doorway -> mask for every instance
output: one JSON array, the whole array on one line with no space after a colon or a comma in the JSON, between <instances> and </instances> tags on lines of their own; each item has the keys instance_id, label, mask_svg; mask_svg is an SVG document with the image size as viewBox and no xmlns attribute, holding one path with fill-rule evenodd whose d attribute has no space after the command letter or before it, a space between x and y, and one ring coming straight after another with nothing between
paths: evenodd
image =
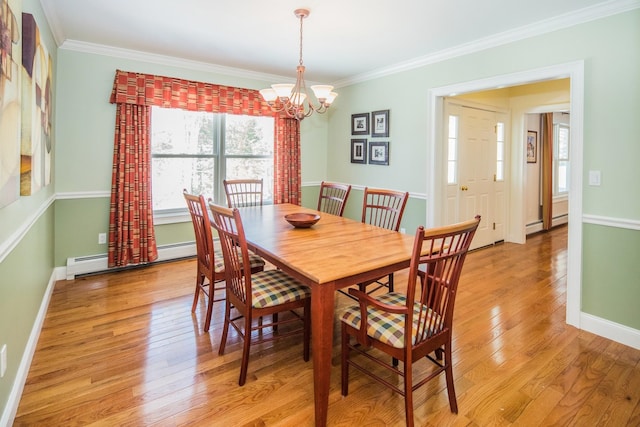
<instances>
[{"instance_id":1,"label":"doorway","mask_svg":"<svg viewBox=\"0 0 640 427\"><path fill-rule=\"evenodd\" d=\"M584 110L584 61L565 64L452 85L434 88L429 91L428 118L430 132L427 141L427 150L430 156L431 166L427 184L433 202L428 204L426 224L437 225L443 224L443 213L435 207L440 206L445 199L442 167L444 155L440 142L443 137L444 98L455 94L475 92L565 78L570 78L571 130L572 164L568 199L569 211L567 286L566 323L580 328L580 305L582 261L581 257L582 237L582 183L583 161L582 157L583 137L582 133ZM510 173L511 180L507 189L507 214L505 240L523 244L526 237L523 194L524 188L524 168L521 160L525 157L524 144L514 144L510 156L512 167Z\"/></svg>"}]
</instances>

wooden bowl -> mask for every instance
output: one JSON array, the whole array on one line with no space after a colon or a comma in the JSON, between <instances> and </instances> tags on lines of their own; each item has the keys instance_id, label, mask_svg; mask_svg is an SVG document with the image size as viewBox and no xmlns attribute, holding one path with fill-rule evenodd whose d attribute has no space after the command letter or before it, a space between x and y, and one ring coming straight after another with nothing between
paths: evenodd
<instances>
[{"instance_id":1,"label":"wooden bowl","mask_svg":"<svg viewBox=\"0 0 640 427\"><path fill-rule=\"evenodd\" d=\"M312 226L317 223L321 219L320 215L308 213L293 213L284 216L285 220L289 223L296 228L308 228Z\"/></svg>"}]
</instances>

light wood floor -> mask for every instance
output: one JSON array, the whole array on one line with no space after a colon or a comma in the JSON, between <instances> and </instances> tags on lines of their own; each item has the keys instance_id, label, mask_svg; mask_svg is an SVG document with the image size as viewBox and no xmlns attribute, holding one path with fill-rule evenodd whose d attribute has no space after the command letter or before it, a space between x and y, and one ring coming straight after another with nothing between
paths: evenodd
<instances>
[{"instance_id":1,"label":"light wood floor","mask_svg":"<svg viewBox=\"0 0 640 427\"><path fill-rule=\"evenodd\" d=\"M312 362L304 363L299 337L253 348L245 387L237 387L241 348L233 331L225 356L218 356L222 311L217 304L210 333L202 334L203 304L195 314L190 313L195 272L194 261L187 260L127 271L57 282L14 424L65 426L72 425L128 425L313 426ZM531 236L526 245L503 244L469 253L460 283L454 327L454 372L459 410L457 416L449 412L443 376L418 390L414 395L417 426L494 426L513 425L640 426L640 351L565 325L566 228ZM403 399L352 369L349 394L345 399L340 395L338 328L337 320L329 405L329 426L391 426L404 424ZM352 301L339 294L337 312ZM397 273L397 283L405 282L406 272Z\"/></svg>"}]
</instances>

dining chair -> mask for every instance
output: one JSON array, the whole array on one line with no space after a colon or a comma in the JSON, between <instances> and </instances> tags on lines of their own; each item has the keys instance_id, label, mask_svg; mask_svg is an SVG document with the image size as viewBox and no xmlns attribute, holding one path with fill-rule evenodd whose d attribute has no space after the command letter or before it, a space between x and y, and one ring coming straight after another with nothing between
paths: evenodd
<instances>
[{"instance_id":1,"label":"dining chair","mask_svg":"<svg viewBox=\"0 0 640 427\"><path fill-rule=\"evenodd\" d=\"M317 210L323 212L339 216L342 216L344 211L349 194L351 189L351 185L338 183L334 183L322 181L319 196Z\"/></svg>"},{"instance_id":2,"label":"dining chair","mask_svg":"<svg viewBox=\"0 0 640 427\"><path fill-rule=\"evenodd\" d=\"M224 180L223 183L228 204L228 207L232 208L237 207L262 206L263 202L263 179L237 179L233 180Z\"/></svg>"},{"instance_id":3,"label":"dining chair","mask_svg":"<svg viewBox=\"0 0 640 427\"><path fill-rule=\"evenodd\" d=\"M214 244L210 219L204 197L200 195L189 194L185 188L183 194L187 204L193 225L196 242L197 266L196 285L192 308L192 313L196 311L199 298L202 293L206 298L206 316L204 326L204 333L209 330L211 321L213 304L224 299L223 294L226 286L218 284L224 280L224 264L223 255L219 246ZM257 272L264 269L265 263L263 259L257 255L249 254L250 271ZM216 291L221 296L216 299Z\"/></svg>"},{"instance_id":4,"label":"dining chair","mask_svg":"<svg viewBox=\"0 0 640 427\"><path fill-rule=\"evenodd\" d=\"M218 230L225 264L226 301L224 326L219 349L219 356L224 354L229 329L231 325L244 341L239 383L242 387L246 380L251 344L266 342L303 332L303 360L309 361L310 323L310 289L300 282L279 269L264 270L256 273L251 273L248 267L248 247L239 210L216 205L210 201L209 206L212 214L214 227ZM302 321L302 327L284 332L279 326L298 321ZM270 314L273 320L269 323L256 321ZM284 312L291 312L292 316L276 316ZM265 328L271 328L272 332L270 335L264 333ZM294 310L302 308L302 316Z\"/></svg>"},{"instance_id":5,"label":"dining chair","mask_svg":"<svg viewBox=\"0 0 640 427\"><path fill-rule=\"evenodd\" d=\"M383 189L373 189L366 187L364 193L362 216L362 222L395 231L399 231L400 225L408 199L409 193L405 192ZM386 287L390 293L394 291L394 274L392 273L384 277L358 284L359 289L364 292L372 293L381 288ZM375 285L373 289L366 289L370 285Z\"/></svg>"},{"instance_id":6,"label":"dining chair","mask_svg":"<svg viewBox=\"0 0 640 427\"><path fill-rule=\"evenodd\" d=\"M466 255L480 220L480 215L472 220L433 229L418 228L415 235L406 293L393 292L375 296L354 288L348 291L357 298L359 304L348 308L341 316L341 370L342 396L348 396L349 366L353 367L405 397L406 426L413 426L413 391L444 371L451 413L458 413L452 369L452 331L454 306L458 283ZM413 373L423 372L423 368L414 369L413 364L426 358L435 364L435 369L430 370L419 380L414 378ZM383 368L404 378L404 386L398 386L388 375L380 376ZM393 363L389 363L383 355L392 356ZM403 362L402 371L398 367L398 360ZM420 266L425 272L424 276L419 274ZM375 369L379 364L382 368Z\"/></svg>"}]
</instances>

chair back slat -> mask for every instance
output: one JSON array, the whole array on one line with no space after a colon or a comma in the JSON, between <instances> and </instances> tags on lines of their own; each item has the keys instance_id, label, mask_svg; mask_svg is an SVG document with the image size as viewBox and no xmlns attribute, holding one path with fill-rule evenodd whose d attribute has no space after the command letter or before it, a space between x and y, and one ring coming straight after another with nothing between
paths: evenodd
<instances>
[{"instance_id":1,"label":"chair back slat","mask_svg":"<svg viewBox=\"0 0 640 427\"><path fill-rule=\"evenodd\" d=\"M263 202L263 179L240 179L236 180L224 180L223 182L229 208L255 206L262 206Z\"/></svg>"},{"instance_id":2,"label":"chair back slat","mask_svg":"<svg viewBox=\"0 0 640 427\"><path fill-rule=\"evenodd\" d=\"M218 232L225 265L225 277L227 293L227 297L233 305L238 307L243 306L251 307L252 302L251 283L251 272L248 248L241 219L240 214L237 208L227 208L222 206L216 205L210 201L209 205L212 215L213 221L213 225Z\"/></svg>"},{"instance_id":3,"label":"chair back slat","mask_svg":"<svg viewBox=\"0 0 640 427\"><path fill-rule=\"evenodd\" d=\"M211 224L207 209L205 200L203 196L190 194L184 188L183 193L192 221L196 242L196 249L198 262L201 268L209 273L209 277L213 277L214 267L214 249L212 235Z\"/></svg>"},{"instance_id":4,"label":"chair back slat","mask_svg":"<svg viewBox=\"0 0 640 427\"><path fill-rule=\"evenodd\" d=\"M347 199L351 189L351 185L345 184L325 182L323 181L321 185L317 209L319 211L339 216L342 216L345 208Z\"/></svg>"},{"instance_id":5,"label":"chair back slat","mask_svg":"<svg viewBox=\"0 0 640 427\"><path fill-rule=\"evenodd\" d=\"M454 306L458 283L466 255L480 220L480 216L476 216L473 220L448 226L425 230L422 226L416 232L407 293L407 307L414 307L413 313L415 317L412 322L407 322L408 328L416 327L414 346L452 327ZM411 331L406 331L407 336L412 337ZM419 269L425 274L420 276Z\"/></svg>"},{"instance_id":6,"label":"chair back slat","mask_svg":"<svg viewBox=\"0 0 640 427\"><path fill-rule=\"evenodd\" d=\"M395 231L399 230L402 218L409 194L408 192L404 192L381 189L372 189L367 187L364 192L364 196L362 216L362 222Z\"/></svg>"}]
</instances>

